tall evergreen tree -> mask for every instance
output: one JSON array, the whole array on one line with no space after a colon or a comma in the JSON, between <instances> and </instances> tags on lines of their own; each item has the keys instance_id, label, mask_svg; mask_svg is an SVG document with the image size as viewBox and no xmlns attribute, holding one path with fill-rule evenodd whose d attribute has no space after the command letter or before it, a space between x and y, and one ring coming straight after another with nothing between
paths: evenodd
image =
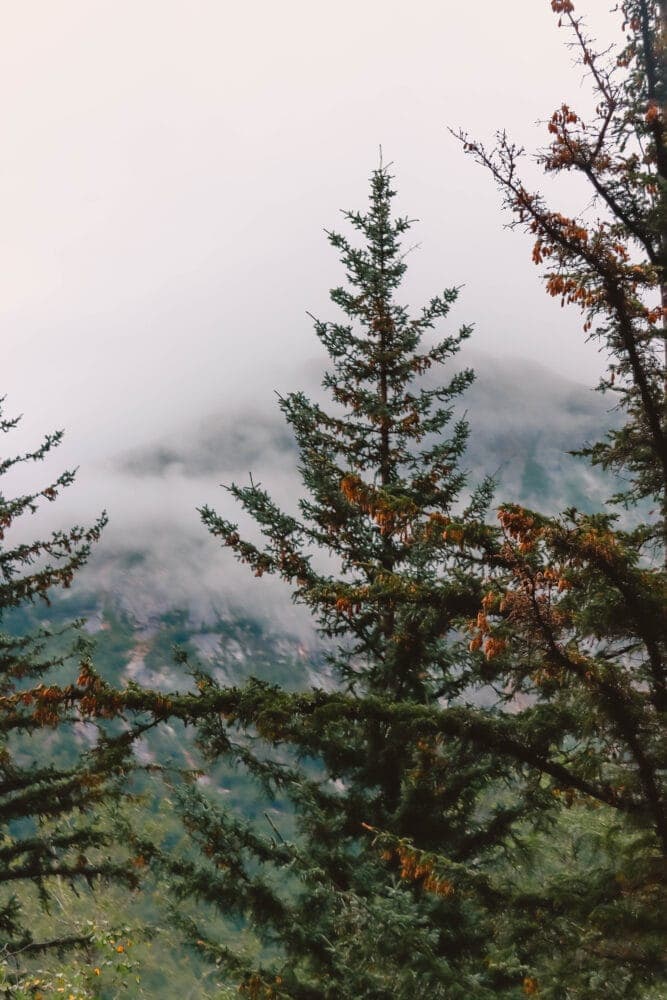
<instances>
[{"instance_id":1,"label":"tall evergreen tree","mask_svg":"<svg viewBox=\"0 0 667 1000\"><path fill-rule=\"evenodd\" d=\"M590 186L593 200L576 218L552 209L539 192L531 192L521 179L521 152L503 132L493 152L462 134L466 149L494 175L517 225L534 235L533 261L543 268L547 294L583 309L584 331L597 339L608 355L609 369L599 388L616 397L622 425L581 452L593 462L620 475L620 488L605 509L590 517L572 509L556 520L513 506L499 512L505 540L496 563L498 574L473 629L473 644L491 644L509 690L535 702L527 714L549 749L579 781L558 781L553 791L569 807L578 806L575 824L601 802L600 825L609 835L585 875L557 880L543 892L530 948L541 995L560 996L558 982L567 983L572 996L639 996L651 981L665 985L664 910L666 901L667 815L665 728L667 705L667 578L665 572L667 508L667 371L665 364L667 309L667 152L665 126L667 91L667 21L664 4L643 0L619 3L625 37L621 46L598 52L571 0L551 0L560 25L568 29L593 90L594 114L586 119L565 102L548 119L549 145L538 158L546 174L578 173ZM553 961L553 937L560 938L558 958Z\"/></svg>"},{"instance_id":2,"label":"tall evergreen tree","mask_svg":"<svg viewBox=\"0 0 667 1000\"><path fill-rule=\"evenodd\" d=\"M316 322L314 330L334 363L322 384L338 407L329 412L297 392L280 401L299 448L302 478L309 495L299 502L300 519L282 513L261 488L231 486L231 492L264 533L266 544L260 548L240 539L237 526L204 507L201 516L209 529L258 575L274 572L293 587L293 599L310 607L324 638L341 641L331 661L344 687L355 694L376 696L387 701L433 704L464 689L467 675L452 668L451 628L454 622L474 606L480 596L480 581L469 553L447 536L447 526L459 503L466 478L459 466L468 432L465 420L456 420L448 437L444 433L453 416L453 404L474 378L470 369L459 372L445 385L421 385L419 376L453 356L470 333L468 326L435 345L420 349L422 337L447 315L458 294L453 288L432 299L415 320L395 298L407 267L401 241L411 222L391 217L391 177L384 168L372 174L369 212L344 214L363 241L359 248L337 232L328 235L347 273L348 287L334 288L330 298L345 314L345 323ZM384 817L399 815L403 777L412 765L384 731L363 734L364 741L370 738L372 753L363 752L356 780L361 790L376 789L376 807ZM485 482L459 518L479 529L490 495L490 484ZM317 570L313 554L319 550L337 561L336 572Z\"/></svg>"},{"instance_id":3,"label":"tall evergreen tree","mask_svg":"<svg viewBox=\"0 0 667 1000\"><path fill-rule=\"evenodd\" d=\"M468 326L434 344L422 343L458 298L456 288L434 297L414 319L396 297L407 267L401 241L411 221L391 216L391 176L383 166L372 174L369 210L344 214L360 242L334 232L327 235L346 269L347 285L330 293L345 318L340 322L315 322L315 331L332 360L322 385L334 402L328 410L297 391L280 403L297 440L305 489L298 516L283 512L259 485L231 486L231 493L262 530L262 545L243 540L236 525L204 507L203 523L257 575L277 574L291 586L294 600L307 606L328 643L340 693L314 692L300 697L255 681L242 690L221 690L207 677L199 676L200 696L170 697L166 711L198 723L201 744L210 756L232 753L276 795L286 795L296 813L298 837L289 843L277 831L266 836L211 804L192 788L175 792L187 827L209 861L203 867L191 859L167 862L181 898L197 895L225 913L249 918L264 943L276 946L256 968L207 936L200 922L189 930L199 947L236 975L247 995L310 998L412 998L421 990L433 997L497 996L505 977L483 963L487 933L483 912L492 895L480 873L481 858L491 858L526 808L519 795L507 804L492 801L491 788L510 777L514 764L475 747L464 732L444 740L435 732L413 731L410 712L433 712L443 701L460 699L472 681L467 655L455 641L455 623L476 611L484 591L477 563L482 546L493 544L484 520L492 488L486 481L464 501L466 479L460 465L468 432L465 420L454 418L454 406L474 375L464 368L443 385L436 380L438 367L455 355L471 331ZM376 830L388 831L425 851L446 845L452 867L481 890L456 892L449 881L391 851L382 853L374 842ZM256 733L275 750L261 752L233 734L235 725ZM313 704L320 709L316 726L307 719ZM283 744L291 751L281 762L275 751ZM309 767L297 762L305 755L315 762Z\"/></svg>"},{"instance_id":4,"label":"tall evergreen tree","mask_svg":"<svg viewBox=\"0 0 667 1000\"><path fill-rule=\"evenodd\" d=\"M126 734L114 739L101 737L94 748L82 751L71 726L82 718L77 704L92 675L89 644L78 622L56 631L46 626L29 628L30 615L24 613L34 602L48 600L58 588L68 588L99 537L106 519L102 516L90 527L56 531L39 540L26 540L25 520L73 483L73 473L65 472L42 488L12 496L0 495L0 831L0 960L17 974L27 957L52 949L60 950L89 941L88 932L56 930L42 938L32 930L37 898L48 907L49 889L61 879L84 886L101 877L135 881L125 864L109 861L107 847L110 838L99 818L97 806L115 796L118 778L130 765L131 742ZM62 432L47 435L34 451L5 458L0 464L0 476L9 477L23 466L41 462L61 442ZM0 434L9 435L19 420L4 418L0 405ZM27 914L22 904L31 901Z\"/></svg>"}]
</instances>

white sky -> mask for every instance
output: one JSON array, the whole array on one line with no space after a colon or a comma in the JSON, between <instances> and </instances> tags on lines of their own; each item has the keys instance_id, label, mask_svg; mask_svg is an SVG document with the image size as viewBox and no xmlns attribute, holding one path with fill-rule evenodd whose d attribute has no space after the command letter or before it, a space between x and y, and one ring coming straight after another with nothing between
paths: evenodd
<instances>
[{"instance_id":1,"label":"white sky","mask_svg":"<svg viewBox=\"0 0 667 1000\"><path fill-rule=\"evenodd\" d=\"M476 323L475 348L498 355L522 355L592 385L602 368L598 354L583 342L578 314L560 308L542 292L527 238L505 231L498 192L447 133L448 124L487 138L501 126L532 148L544 141L544 129L533 126L565 98L576 106L584 91L547 0L455 0L257 0L236 4L222 0L5 0L0 5L0 320L3 340L0 394L7 393L9 411L25 411L29 429L65 425L75 462L169 433L180 421L194 419L255 394L296 387L289 371L318 352L306 309L326 318L334 314L326 293L343 275L321 230L339 226L338 209L363 207L380 143L395 167L399 210L422 220L412 232L423 248L412 256L407 298L416 306L445 286L465 284L453 321ZM585 0L608 33L617 25L596 0Z\"/></svg>"}]
</instances>

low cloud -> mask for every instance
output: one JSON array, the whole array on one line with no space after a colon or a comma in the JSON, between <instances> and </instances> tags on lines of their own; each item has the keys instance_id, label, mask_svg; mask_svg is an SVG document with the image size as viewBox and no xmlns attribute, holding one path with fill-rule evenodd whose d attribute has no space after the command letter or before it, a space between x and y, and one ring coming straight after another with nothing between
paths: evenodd
<instances>
[{"instance_id":1,"label":"low cloud","mask_svg":"<svg viewBox=\"0 0 667 1000\"><path fill-rule=\"evenodd\" d=\"M196 509L207 503L228 519L239 521L243 533L254 539L258 533L221 484L259 482L287 511L294 512L302 491L295 444L273 394L241 404L236 403L152 442L86 464L79 472L77 484L46 510L41 520L43 527L89 521L103 508L109 511L109 524L78 585L113 603L140 622L151 622L170 609L187 610L194 622L204 625L242 611L252 613L276 630L308 640L313 636L313 624L306 610L293 605L287 585L268 577L258 579L205 531ZM569 505L599 507L606 494L604 479L566 452L600 436L611 421L604 398L535 364L468 354L452 370L471 362L480 374L461 402L459 415L467 414L471 428L469 447L463 461L472 486L489 473L498 478L497 502L511 498L552 512ZM293 373L294 387L321 398L319 364L306 363ZM23 529L31 532L36 520Z\"/></svg>"}]
</instances>

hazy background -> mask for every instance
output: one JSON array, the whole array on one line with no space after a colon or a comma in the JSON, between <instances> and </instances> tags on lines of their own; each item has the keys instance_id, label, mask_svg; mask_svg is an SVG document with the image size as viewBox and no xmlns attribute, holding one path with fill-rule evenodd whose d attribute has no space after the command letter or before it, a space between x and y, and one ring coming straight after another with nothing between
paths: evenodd
<instances>
[{"instance_id":1,"label":"hazy background","mask_svg":"<svg viewBox=\"0 0 667 1000\"><path fill-rule=\"evenodd\" d=\"M314 384L322 362L306 311L332 316L326 293L343 275L321 230L341 225L339 209L363 207L380 143L397 176L397 210L419 219L411 235L423 248L411 256L405 299L417 306L445 286L465 285L451 323L474 322L474 345L492 385L494 357L503 358L503 415L492 400L484 423L525 422L525 393L532 390L531 419L542 413L537 373L520 368L512 385L513 357L543 364L556 375L593 386L603 366L594 346L584 344L579 315L546 298L530 258L530 238L505 230L500 198L490 178L466 156L446 128L461 126L486 139L502 126L531 149L545 141L543 121L564 99L579 108L589 100L547 0L454 2L375 0L292 0L233 3L222 0L8 0L0 5L0 220L1 393L6 393L8 413L25 412L21 442L59 425L68 430L58 461L81 466L74 506L88 519L104 504L112 517L107 546L129 530L170 532L163 524L189 521L198 532L194 504L217 500L210 491L240 463L210 452L206 474L174 465L138 480L137 453L147 465L153 447L195 448L198 434L220 446L242 415L271 409L274 391ZM590 0L593 25L610 36L619 20ZM282 468L270 439L253 471L274 467L277 490ZM571 182L555 203L584 204L584 196ZM558 423L558 409L542 414L544 422ZM134 473L124 464L127 453L135 454Z\"/></svg>"}]
</instances>

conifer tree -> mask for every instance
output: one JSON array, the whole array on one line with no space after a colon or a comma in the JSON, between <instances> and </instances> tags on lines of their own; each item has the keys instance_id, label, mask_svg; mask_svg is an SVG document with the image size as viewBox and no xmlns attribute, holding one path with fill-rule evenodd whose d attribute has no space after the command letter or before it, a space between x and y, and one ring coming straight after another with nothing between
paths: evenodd
<instances>
[{"instance_id":1,"label":"conifer tree","mask_svg":"<svg viewBox=\"0 0 667 1000\"><path fill-rule=\"evenodd\" d=\"M294 600L307 606L333 650L330 657L341 691L295 695L256 681L241 689L219 689L210 678L199 674L200 696L170 696L162 710L197 723L200 742L209 756L232 754L265 783L272 795L288 797L295 812L299 836L288 842L278 830L264 832L214 806L194 789L175 790L184 822L208 863L186 858L166 862L180 899L196 897L250 921L265 944L276 945L263 964L252 966L208 936L200 920L188 928L193 941L239 980L245 995L309 998L384 998L497 996L505 987L504 971L492 971L482 960L487 944L484 912L492 897L479 870L482 858L491 858L526 808L520 795L503 805L489 790L510 777L515 763L480 750L467 739L414 730L386 713L434 711L443 701L459 699L472 682L467 655L455 641L455 624L476 611L483 593L477 562L482 547L493 543L484 521L492 486L486 481L465 500L466 477L460 465L469 429L453 410L474 374L465 368L441 385L436 373L470 334L469 326L432 345L426 338L458 298L456 288L435 297L413 319L397 297L407 267L402 241L411 221L391 216L392 191L390 172L382 166L372 174L369 210L344 214L360 243L338 233L327 234L343 263L348 283L330 293L344 320L314 323L332 362L322 384L334 403L327 409L296 391L280 403L298 444L305 493L297 515L281 511L260 485L232 486L230 491L263 532L263 545L243 540L236 525L204 507L203 523L257 575L276 574L291 586ZM374 843L375 830L388 831L426 851L445 845L453 868L480 891L455 893L450 882L390 851L382 855ZM270 749L261 752L234 733L236 728L256 733ZM308 705L319 707L318 725L309 724ZM344 719L338 715L341 701L351 709ZM298 762L304 755L315 762L309 767Z\"/></svg>"},{"instance_id":2,"label":"conifer tree","mask_svg":"<svg viewBox=\"0 0 667 1000\"><path fill-rule=\"evenodd\" d=\"M47 602L58 588L68 588L98 539L107 517L103 515L91 526L56 531L39 540L26 540L25 520L73 483L73 472L64 472L44 487L10 496L0 493L0 831L0 959L17 977L26 958L52 949L59 950L89 942L88 932L54 933L45 937L35 936L23 903L31 901L33 920L38 897L48 909L49 888L60 879L85 887L101 877L135 881L124 864L113 862L107 857L109 837L95 812L99 804L116 796L118 779L130 765L131 741L126 734L114 739L100 737L96 746L82 752L71 725L83 718L77 705L92 673L90 644L78 623L55 630L46 625L27 631L18 627L30 617L19 613L37 602ZM47 435L35 451L6 457L0 464L2 477L43 460L61 442L62 432ZM19 420L4 418L0 405L0 434L9 435Z\"/></svg>"},{"instance_id":3,"label":"conifer tree","mask_svg":"<svg viewBox=\"0 0 667 1000\"><path fill-rule=\"evenodd\" d=\"M499 511L505 541L496 560L497 573L473 629L473 643L499 652L497 663L510 693L535 701L527 716L572 774L586 782L558 781L552 791L570 810L576 805L575 827L597 802L600 828L607 832L586 874L568 880L566 872L542 890L531 944L521 946L540 973L529 977L541 995L558 996L559 979L577 996L640 996L650 983L665 985L664 912L666 902L667 812L665 729L667 706L667 578L665 572L667 508L667 373L665 362L667 311L667 22L664 5L646 0L629 0L618 5L625 37L622 45L598 52L571 0L552 0L551 7L570 36L593 89L593 117L581 116L570 103L563 103L548 120L549 144L538 158L546 174L575 172L588 183L594 200L578 217L558 212L521 181L522 151L502 132L493 152L462 134L465 148L495 176L516 224L534 235L533 262L543 268L547 294L582 308L585 332L599 341L610 365L599 389L614 396L623 422L600 441L585 446L580 453L619 476L619 489L608 505L593 516L572 509L555 519L511 505ZM561 943L554 958L553 937Z\"/></svg>"}]
</instances>

